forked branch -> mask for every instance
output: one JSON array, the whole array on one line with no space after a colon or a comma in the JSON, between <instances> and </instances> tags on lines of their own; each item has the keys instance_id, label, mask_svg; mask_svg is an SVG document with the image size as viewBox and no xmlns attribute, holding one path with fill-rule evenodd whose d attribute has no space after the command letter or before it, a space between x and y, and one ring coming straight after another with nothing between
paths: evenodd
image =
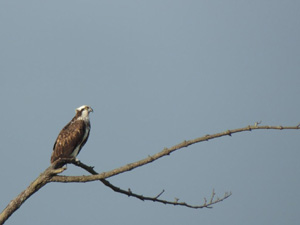
<instances>
[{"instance_id":1,"label":"forked branch","mask_svg":"<svg viewBox=\"0 0 300 225\"><path fill-rule=\"evenodd\" d=\"M133 193L130 189L127 191L113 185L105 179L131 170L147 164L159 159L160 158L169 155L173 152L182 148L187 147L190 145L224 136L230 136L235 133L246 131L249 131L261 129L283 130L300 129L300 124L296 126L259 126L259 123L255 123L254 125L222 132L216 134L208 135L180 143L170 148L165 148L160 152L141 160L104 173L97 174L92 168L82 164L77 164L78 167L79 165L94 175L86 176L60 176L56 174L63 172L64 168L57 168L60 162L54 164L48 168L20 194L8 204L6 208L0 213L0 225L4 223L27 199L45 185L51 182L89 182L99 180L114 191L143 200L147 200L166 204L179 205L194 208L211 208L211 206L229 197L232 193L225 193L224 197L215 199L215 194L214 190L209 201L204 198L204 204L196 206L190 205L184 202L179 202L177 198L173 201L168 201L160 199L160 197L163 193L163 191L154 197L147 197ZM63 163L72 163L72 160L67 160L63 159Z\"/></svg>"}]
</instances>

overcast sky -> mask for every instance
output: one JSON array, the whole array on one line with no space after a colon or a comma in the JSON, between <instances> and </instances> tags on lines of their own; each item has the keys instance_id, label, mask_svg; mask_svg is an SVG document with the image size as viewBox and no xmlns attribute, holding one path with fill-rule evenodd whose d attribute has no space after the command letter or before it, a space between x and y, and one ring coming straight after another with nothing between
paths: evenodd
<instances>
[{"instance_id":1,"label":"overcast sky","mask_svg":"<svg viewBox=\"0 0 300 225\"><path fill-rule=\"evenodd\" d=\"M1 103L0 212L49 165L53 145L59 132L74 116L76 108L84 104L90 105L95 111L91 116L91 132L89 140L78 157L83 162L94 167L97 172L104 172L144 158L183 141L206 135L246 126L262 120L262 125L297 125L300 121L300 13L300 2L289 0L230 1L126 0L105 1L97 0L63 0L41 1L1 0L0 5L0 97ZM115 193L98 182L79 184L50 183L34 195L7 221L6 225L23 224L36 224L51 225L58 224L89 225L108 224L179 225L220 224L227 225L300 224L300 151L299 130L285 131L263 130L236 134L191 146L143 167L109 179L115 185L148 196L154 196L164 189L163 199L172 200L176 197L192 204L202 204L204 197L209 198L213 189L219 197L229 190L233 193L231 197L209 209L191 209L144 202ZM87 173L70 165L64 175L81 175Z\"/></svg>"}]
</instances>

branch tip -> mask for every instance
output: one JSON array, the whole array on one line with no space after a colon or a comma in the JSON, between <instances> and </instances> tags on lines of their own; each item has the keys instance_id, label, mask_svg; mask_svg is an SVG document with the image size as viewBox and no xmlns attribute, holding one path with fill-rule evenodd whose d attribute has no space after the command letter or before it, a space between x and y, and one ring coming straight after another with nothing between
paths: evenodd
<instances>
[{"instance_id":1,"label":"branch tip","mask_svg":"<svg viewBox=\"0 0 300 225\"><path fill-rule=\"evenodd\" d=\"M162 190L158 195L154 197L154 199L158 199L165 191L166 190Z\"/></svg>"}]
</instances>

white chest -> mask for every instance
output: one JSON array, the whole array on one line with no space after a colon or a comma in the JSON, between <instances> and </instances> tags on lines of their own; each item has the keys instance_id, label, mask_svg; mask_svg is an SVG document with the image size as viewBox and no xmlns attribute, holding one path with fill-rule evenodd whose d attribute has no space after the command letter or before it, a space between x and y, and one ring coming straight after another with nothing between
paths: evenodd
<instances>
[{"instance_id":1,"label":"white chest","mask_svg":"<svg viewBox=\"0 0 300 225\"><path fill-rule=\"evenodd\" d=\"M88 127L87 125L86 127L83 138L81 142L74 150L71 155L71 157L72 157L76 158L80 150L83 146L82 144L86 139L88 136L90 129L89 125Z\"/></svg>"}]
</instances>

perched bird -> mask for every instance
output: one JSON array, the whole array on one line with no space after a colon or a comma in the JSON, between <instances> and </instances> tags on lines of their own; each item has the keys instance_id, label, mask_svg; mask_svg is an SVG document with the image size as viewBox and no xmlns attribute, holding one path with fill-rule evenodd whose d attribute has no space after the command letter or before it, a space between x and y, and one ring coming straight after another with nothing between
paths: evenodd
<instances>
[{"instance_id":1,"label":"perched bird","mask_svg":"<svg viewBox=\"0 0 300 225\"><path fill-rule=\"evenodd\" d=\"M91 107L84 104L75 110L76 114L73 118L60 132L57 138L53 147L53 150L51 158L51 164L55 162L58 158L76 158L80 151L87 141L89 136L91 125L90 127L89 113L94 111Z\"/></svg>"}]
</instances>

